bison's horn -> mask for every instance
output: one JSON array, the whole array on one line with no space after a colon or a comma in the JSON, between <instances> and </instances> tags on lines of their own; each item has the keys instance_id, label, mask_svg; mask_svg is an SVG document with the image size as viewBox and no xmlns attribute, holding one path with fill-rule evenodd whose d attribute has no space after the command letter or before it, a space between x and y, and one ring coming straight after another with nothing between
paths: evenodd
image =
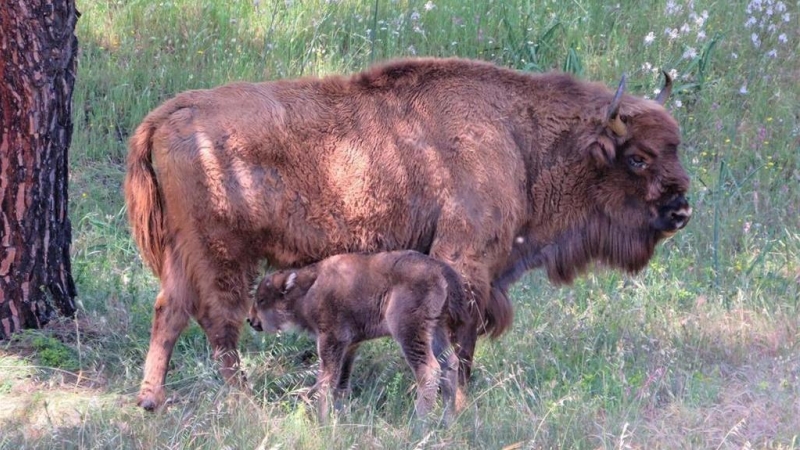
<instances>
[{"instance_id":1,"label":"bison's horn","mask_svg":"<svg viewBox=\"0 0 800 450\"><path fill-rule=\"evenodd\" d=\"M673 81L671 77L667 71L662 71L664 75L665 79L664 85L659 93L655 99L659 104L664 105L669 97L671 93L672 87L672 81Z\"/></svg>"},{"instance_id":2,"label":"bison's horn","mask_svg":"<svg viewBox=\"0 0 800 450\"><path fill-rule=\"evenodd\" d=\"M626 75L623 74L620 81L619 86L611 103L608 109L607 121L608 125L615 134L619 136L625 135L627 131L626 127L619 116L619 110L626 83Z\"/></svg>"}]
</instances>

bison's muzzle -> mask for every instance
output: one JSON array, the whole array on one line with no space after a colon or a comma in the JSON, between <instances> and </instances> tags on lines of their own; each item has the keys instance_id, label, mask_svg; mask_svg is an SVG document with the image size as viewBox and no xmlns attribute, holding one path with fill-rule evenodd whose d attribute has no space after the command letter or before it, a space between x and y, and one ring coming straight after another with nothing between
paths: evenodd
<instances>
[{"instance_id":1,"label":"bison's muzzle","mask_svg":"<svg viewBox=\"0 0 800 450\"><path fill-rule=\"evenodd\" d=\"M657 217L653 224L654 228L666 236L670 236L682 229L686 226L690 219L692 214L692 209L684 195L680 194L674 196L672 199L659 208Z\"/></svg>"}]
</instances>

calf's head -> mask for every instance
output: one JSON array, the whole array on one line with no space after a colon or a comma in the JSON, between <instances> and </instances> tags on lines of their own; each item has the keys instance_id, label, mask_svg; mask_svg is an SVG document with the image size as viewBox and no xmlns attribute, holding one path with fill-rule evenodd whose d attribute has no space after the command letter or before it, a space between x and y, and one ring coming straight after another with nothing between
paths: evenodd
<instances>
[{"instance_id":1,"label":"calf's head","mask_svg":"<svg viewBox=\"0 0 800 450\"><path fill-rule=\"evenodd\" d=\"M254 303L247 320L255 330L271 333L288 330L297 323L292 308L292 303L298 300L300 295L299 290L296 286L297 273L293 271L280 271L271 275L265 276L257 288Z\"/></svg>"}]
</instances>

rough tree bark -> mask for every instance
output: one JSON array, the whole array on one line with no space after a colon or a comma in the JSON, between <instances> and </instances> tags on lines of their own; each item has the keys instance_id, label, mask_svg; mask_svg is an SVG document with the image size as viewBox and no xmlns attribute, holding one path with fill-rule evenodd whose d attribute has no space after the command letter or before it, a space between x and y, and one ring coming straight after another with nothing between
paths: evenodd
<instances>
[{"instance_id":1,"label":"rough tree bark","mask_svg":"<svg viewBox=\"0 0 800 450\"><path fill-rule=\"evenodd\" d=\"M74 32L78 14L73 0L4 0L0 13L0 177L0 339L8 338L11 334L24 328L41 327L59 313L68 316L74 315L76 290L71 274L69 248L71 241L71 227L68 216L68 150L72 134L71 103L76 69L77 39Z\"/></svg>"}]
</instances>

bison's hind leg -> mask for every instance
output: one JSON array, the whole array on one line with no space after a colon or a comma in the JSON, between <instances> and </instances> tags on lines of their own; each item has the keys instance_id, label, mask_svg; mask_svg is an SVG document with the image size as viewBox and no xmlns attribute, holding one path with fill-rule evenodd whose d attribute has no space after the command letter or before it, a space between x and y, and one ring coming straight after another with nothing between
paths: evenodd
<instances>
[{"instance_id":1,"label":"bison's hind leg","mask_svg":"<svg viewBox=\"0 0 800 450\"><path fill-rule=\"evenodd\" d=\"M138 405L147 410L152 411L165 403L165 390L164 386L169 362L177 339L188 323L191 306L196 300L196 291L187 279L177 253L168 248L165 254L165 263L161 277L161 290L156 298L154 309L154 314L149 347L145 363L144 375L137 401Z\"/></svg>"}]
</instances>

